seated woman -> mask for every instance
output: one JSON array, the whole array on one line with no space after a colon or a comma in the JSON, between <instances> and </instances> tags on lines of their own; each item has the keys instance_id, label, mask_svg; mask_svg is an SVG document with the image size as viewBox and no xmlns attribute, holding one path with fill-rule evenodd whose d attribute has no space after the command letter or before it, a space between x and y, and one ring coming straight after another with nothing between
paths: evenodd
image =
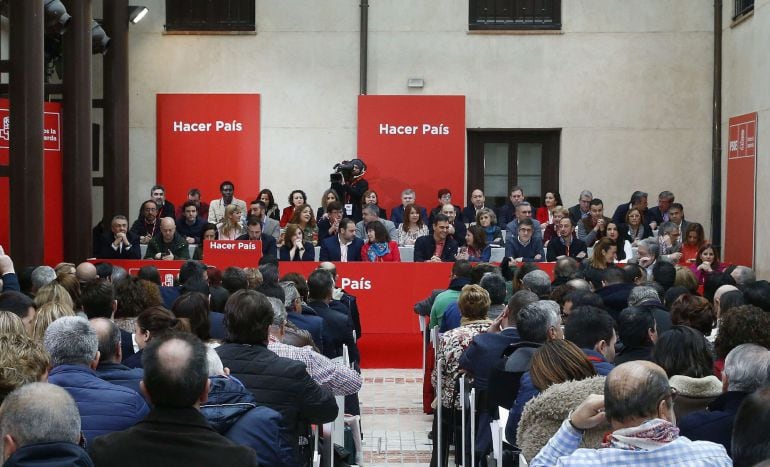
<instances>
[{"instance_id":1,"label":"seated woman","mask_svg":"<svg viewBox=\"0 0 770 467\"><path fill-rule=\"evenodd\" d=\"M303 205L296 208L290 222L292 224L296 224L302 229L305 240L310 241L313 245L317 245L318 231L315 219L312 212L312 208L308 205Z\"/></svg>"},{"instance_id":2,"label":"seated woman","mask_svg":"<svg viewBox=\"0 0 770 467\"><path fill-rule=\"evenodd\" d=\"M362 199L362 208L368 205L372 205L378 208L378 217L383 219L387 219L387 214L386 210L378 206L378 196L376 192L372 190L368 190L363 193Z\"/></svg>"},{"instance_id":3,"label":"seated woman","mask_svg":"<svg viewBox=\"0 0 770 467\"><path fill-rule=\"evenodd\" d=\"M142 368L142 360L143 350L152 339L161 337L173 331L184 332L190 332L190 328L189 321L184 318L179 319L175 317L173 313L167 309L161 306L154 306L145 310L136 318L135 327L135 341L140 350L138 352L123 359L122 363L131 368Z\"/></svg>"},{"instance_id":4,"label":"seated woman","mask_svg":"<svg viewBox=\"0 0 770 467\"><path fill-rule=\"evenodd\" d=\"M328 217L327 211L327 207L329 203L336 201L340 201L339 196L335 190L331 189L328 189L323 193L321 201L320 206L317 210L316 219L320 220L325 217Z\"/></svg>"},{"instance_id":5,"label":"seated woman","mask_svg":"<svg viewBox=\"0 0 770 467\"><path fill-rule=\"evenodd\" d=\"M482 208L477 212L475 224L481 226L486 234L486 242L491 245L503 246L504 242L501 228L497 224L497 217L493 210L486 208Z\"/></svg>"},{"instance_id":6,"label":"seated woman","mask_svg":"<svg viewBox=\"0 0 770 467\"><path fill-rule=\"evenodd\" d=\"M466 246L461 248L456 257L459 260L467 260L473 262L489 262L491 255L491 246L487 245L485 229L477 224L468 228L465 236Z\"/></svg>"},{"instance_id":7,"label":"seated woman","mask_svg":"<svg viewBox=\"0 0 770 467\"><path fill-rule=\"evenodd\" d=\"M202 229L202 240L201 244L197 245L193 255L193 260L202 260L203 256L203 242L207 240L214 240L218 239L218 230L216 225L211 223L206 223Z\"/></svg>"},{"instance_id":8,"label":"seated woman","mask_svg":"<svg viewBox=\"0 0 770 467\"><path fill-rule=\"evenodd\" d=\"M680 251L682 255L678 264L687 265L691 265L697 262L698 252L702 247L709 243L705 238L705 233L701 223L694 222L687 225L686 231L681 233L681 238L683 239Z\"/></svg>"},{"instance_id":9,"label":"seated woman","mask_svg":"<svg viewBox=\"0 0 770 467\"><path fill-rule=\"evenodd\" d=\"M278 205L275 201L273 193L270 189L262 189L259 193L258 199L265 203L266 209L266 216L275 220L279 221L281 216Z\"/></svg>"},{"instance_id":10,"label":"seated woman","mask_svg":"<svg viewBox=\"0 0 770 467\"><path fill-rule=\"evenodd\" d=\"M544 201L544 205L538 208L536 212L536 218L542 225L553 224L553 210L558 206L562 206L562 201L559 193L554 191L545 192Z\"/></svg>"},{"instance_id":11,"label":"seated woman","mask_svg":"<svg viewBox=\"0 0 770 467\"><path fill-rule=\"evenodd\" d=\"M677 391L678 395L674 409L677 419L691 412L705 409L709 403L722 393L722 382L713 375L713 359L705 336L700 332L687 326L675 325L670 330L663 333L659 336L652 354L652 361L662 367L668 376L671 387Z\"/></svg>"},{"instance_id":12,"label":"seated woman","mask_svg":"<svg viewBox=\"0 0 770 467\"><path fill-rule=\"evenodd\" d=\"M548 243L552 238L558 238L557 226L558 226L561 219L569 217L569 210L561 206L556 206L552 211L552 222L545 224L541 224L541 229L544 225L543 236L543 243L546 248Z\"/></svg>"},{"instance_id":13,"label":"seated woman","mask_svg":"<svg viewBox=\"0 0 770 467\"><path fill-rule=\"evenodd\" d=\"M602 277L605 270L610 267L615 267L615 263L617 252L617 245L610 239L606 237L600 240L594 245L592 256L584 260L581 264L581 268L584 278L592 284L595 290L602 287Z\"/></svg>"},{"instance_id":14,"label":"seated woman","mask_svg":"<svg viewBox=\"0 0 770 467\"><path fill-rule=\"evenodd\" d=\"M307 201L307 197L304 191L300 190L295 190L290 193L288 199L289 205L283 211L280 220L280 226L285 227L291 220L294 214L295 209L300 206L306 205Z\"/></svg>"},{"instance_id":15,"label":"seated woman","mask_svg":"<svg viewBox=\"0 0 770 467\"><path fill-rule=\"evenodd\" d=\"M626 232L620 229L618 225L611 221L606 227L607 237L614 243L617 248L617 261L623 262L633 258L633 250L631 245L626 236Z\"/></svg>"},{"instance_id":16,"label":"seated woman","mask_svg":"<svg viewBox=\"0 0 770 467\"><path fill-rule=\"evenodd\" d=\"M240 207L234 204L230 204L225 209L225 214L223 222L222 222L217 225L218 233L218 238L222 240L234 240L247 232L241 222L241 217L242 213Z\"/></svg>"},{"instance_id":17,"label":"seated woman","mask_svg":"<svg viewBox=\"0 0 770 467\"><path fill-rule=\"evenodd\" d=\"M638 246L639 242L642 240L653 236L653 233L649 226L643 222L643 217L640 210L636 208L632 208L627 212L625 220L627 222L620 227L627 235L628 240L630 241L632 246Z\"/></svg>"},{"instance_id":18,"label":"seated woman","mask_svg":"<svg viewBox=\"0 0 770 467\"><path fill-rule=\"evenodd\" d=\"M387 231L382 223L378 221L373 221L366 226L366 230L368 239L361 249L361 257L362 261L375 262L400 262L401 260L397 242L390 240Z\"/></svg>"},{"instance_id":19,"label":"seated woman","mask_svg":"<svg viewBox=\"0 0 770 467\"><path fill-rule=\"evenodd\" d=\"M711 244L705 244L698 250L695 263L690 265L690 268L696 276L699 285L703 285L707 279L711 274L721 272L724 270L724 266L720 263L718 255L716 251Z\"/></svg>"},{"instance_id":20,"label":"seated woman","mask_svg":"<svg viewBox=\"0 0 770 467\"><path fill-rule=\"evenodd\" d=\"M418 238L429 234L429 229L423 222L423 220L419 210L414 204L407 204L404 209L404 222L398 226L398 246L413 246Z\"/></svg>"},{"instance_id":21,"label":"seated woman","mask_svg":"<svg viewBox=\"0 0 770 467\"><path fill-rule=\"evenodd\" d=\"M279 249L279 259L283 261L313 261L315 258L315 252L312 243L303 241L303 232L299 225L291 223L286 226L285 236L284 234L285 241Z\"/></svg>"}]
</instances>

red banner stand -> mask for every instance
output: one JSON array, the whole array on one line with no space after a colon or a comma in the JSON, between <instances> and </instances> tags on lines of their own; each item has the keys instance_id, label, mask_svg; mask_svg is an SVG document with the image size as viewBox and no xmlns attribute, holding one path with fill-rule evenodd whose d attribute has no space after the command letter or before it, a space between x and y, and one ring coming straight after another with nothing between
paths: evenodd
<instances>
[{"instance_id":1,"label":"red banner stand","mask_svg":"<svg viewBox=\"0 0 770 467\"><path fill-rule=\"evenodd\" d=\"M757 118L757 112L729 118L728 141L727 177L725 212L725 231L723 260L730 263L752 267L754 263L755 235L756 170Z\"/></svg>"}]
</instances>

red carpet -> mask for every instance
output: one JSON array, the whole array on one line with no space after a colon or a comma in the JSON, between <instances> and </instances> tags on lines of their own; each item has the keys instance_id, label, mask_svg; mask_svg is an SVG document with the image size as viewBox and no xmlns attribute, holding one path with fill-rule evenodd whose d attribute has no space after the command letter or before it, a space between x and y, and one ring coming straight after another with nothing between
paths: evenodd
<instances>
[{"instance_id":1,"label":"red carpet","mask_svg":"<svg viewBox=\"0 0 770 467\"><path fill-rule=\"evenodd\" d=\"M358 345L361 356L361 368L422 368L422 346L421 341L422 335L418 333L408 334L391 334L365 333Z\"/></svg>"}]
</instances>

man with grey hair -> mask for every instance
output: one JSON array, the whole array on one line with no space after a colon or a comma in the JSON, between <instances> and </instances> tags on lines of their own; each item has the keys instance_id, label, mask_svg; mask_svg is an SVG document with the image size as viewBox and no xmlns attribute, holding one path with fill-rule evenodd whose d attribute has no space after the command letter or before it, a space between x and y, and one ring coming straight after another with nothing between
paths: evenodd
<instances>
[{"instance_id":1,"label":"man with grey hair","mask_svg":"<svg viewBox=\"0 0 770 467\"><path fill-rule=\"evenodd\" d=\"M573 225L578 225L578 222L590 215L590 203L593 199L592 191L586 190L582 190L579 196L578 203L568 209L570 218L572 221Z\"/></svg>"},{"instance_id":2,"label":"man with grey hair","mask_svg":"<svg viewBox=\"0 0 770 467\"><path fill-rule=\"evenodd\" d=\"M415 204L415 205L420 213L424 225L428 223L428 217L426 209L423 207L416 205L416 194L414 190L410 188L406 188L401 193L401 205L394 207L391 211L390 220L397 226L403 223L404 208L410 204Z\"/></svg>"},{"instance_id":3,"label":"man with grey hair","mask_svg":"<svg viewBox=\"0 0 770 467\"><path fill-rule=\"evenodd\" d=\"M623 203L617 207L611 220L617 225L625 223L626 215L631 208L638 209L642 215L643 219L647 218L648 193L641 191L635 191L632 195L629 203Z\"/></svg>"},{"instance_id":4,"label":"man with grey hair","mask_svg":"<svg viewBox=\"0 0 770 467\"><path fill-rule=\"evenodd\" d=\"M533 240L538 241L542 244L543 242L543 230L539 221L533 217L533 209L530 203L526 201L521 201L515 205L515 218L508 223L505 227L507 232L506 235L515 238L519 233L519 221L527 218L531 219L533 226Z\"/></svg>"},{"instance_id":5,"label":"man with grey hair","mask_svg":"<svg viewBox=\"0 0 770 467\"><path fill-rule=\"evenodd\" d=\"M665 222L659 227L658 240L660 247L659 257L664 260L675 264L678 263L682 256L681 249L681 233L679 227L672 222Z\"/></svg>"},{"instance_id":6,"label":"man with grey hair","mask_svg":"<svg viewBox=\"0 0 770 467\"><path fill-rule=\"evenodd\" d=\"M655 230L657 226L670 221L669 209L675 200L674 194L671 191L665 190L660 192L658 198L658 205L653 207L648 210L648 221L652 230Z\"/></svg>"},{"instance_id":7,"label":"man with grey hair","mask_svg":"<svg viewBox=\"0 0 770 467\"><path fill-rule=\"evenodd\" d=\"M312 337L315 345L323 354L323 337L324 333L323 328L324 323L323 318L316 316L314 310L303 303L302 299L294 283L290 281L282 281L280 284L284 291L285 297L284 304L287 311L287 320L294 324L297 328L308 331Z\"/></svg>"},{"instance_id":8,"label":"man with grey hair","mask_svg":"<svg viewBox=\"0 0 770 467\"><path fill-rule=\"evenodd\" d=\"M33 295L36 294L39 289L51 283L56 280L56 273L54 269L46 265L36 267L32 272L31 277L31 284L32 286L31 291Z\"/></svg>"},{"instance_id":9,"label":"man with grey hair","mask_svg":"<svg viewBox=\"0 0 770 467\"><path fill-rule=\"evenodd\" d=\"M660 254L660 246L658 242L655 238L647 238L640 241L638 245L637 257L628 261L631 263L635 263L644 268L647 275L648 280L653 280L653 268Z\"/></svg>"},{"instance_id":10,"label":"man with grey hair","mask_svg":"<svg viewBox=\"0 0 770 467\"><path fill-rule=\"evenodd\" d=\"M645 286L636 286L630 292L628 298L628 307L641 307L652 314L656 322L658 336L671 329L672 324L671 316L662 303L657 291L653 287Z\"/></svg>"},{"instance_id":11,"label":"man with grey hair","mask_svg":"<svg viewBox=\"0 0 770 467\"><path fill-rule=\"evenodd\" d=\"M726 358L723 374L723 394L710 403L706 410L690 413L679 421L680 434L692 440L698 440L711 441L723 445L729 455L731 451L731 437L734 420L741 402L750 394L766 384L770 365L770 350L755 344L742 344L730 351Z\"/></svg>"},{"instance_id":12,"label":"man with grey hair","mask_svg":"<svg viewBox=\"0 0 770 467\"><path fill-rule=\"evenodd\" d=\"M0 408L0 434L2 453L0 460L5 465L47 465L94 466L85 450L78 445L81 440L81 421L75 401L66 391L54 385L46 383L30 383L18 388L7 397Z\"/></svg>"},{"instance_id":13,"label":"man with grey hair","mask_svg":"<svg viewBox=\"0 0 770 467\"><path fill-rule=\"evenodd\" d=\"M112 321L105 318L92 318L90 323L98 338L99 362L95 370L100 378L111 383L132 389L140 394L140 382L143 377L143 372L142 368L131 368L122 364L122 348L121 329Z\"/></svg>"},{"instance_id":14,"label":"man with grey hair","mask_svg":"<svg viewBox=\"0 0 770 467\"><path fill-rule=\"evenodd\" d=\"M363 220L356 223L356 230L355 235L359 238L365 241L367 238L366 225L371 222L378 221L383 225L388 233L390 240L394 241L398 241L398 232L394 222L384 219L379 217L379 208L374 205L366 205L362 210Z\"/></svg>"},{"instance_id":15,"label":"man with grey hair","mask_svg":"<svg viewBox=\"0 0 770 467\"><path fill-rule=\"evenodd\" d=\"M52 368L49 374L48 381L67 390L77 403L80 414L83 433L88 443L98 436L133 426L150 411L143 398L133 390L104 381L94 371L99 361L98 340L94 330L86 319L78 317L62 317L51 323L44 335L44 347L51 357Z\"/></svg>"},{"instance_id":16,"label":"man with grey hair","mask_svg":"<svg viewBox=\"0 0 770 467\"><path fill-rule=\"evenodd\" d=\"M522 284L525 289L533 292L541 299L546 299L550 296L551 290L551 283L550 276L544 271L538 269L530 272L525 275L522 280Z\"/></svg>"},{"instance_id":17,"label":"man with grey hair","mask_svg":"<svg viewBox=\"0 0 770 467\"><path fill-rule=\"evenodd\" d=\"M336 396L345 396L357 393L361 388L362 380L359 374L352 369L340 363L339 364L316 352L310 346L296 347L282 343L285 332L287 317L287 313L283 303L273 297L267 297L272 306L274 314L273 323L269 329L269 336L268 349L272 351L281 357L303 362L310 377L319 385L329 390Z\"/></svg>"},{"instance_id":18,"label":"man with grey hair","mask_svg":"<svg viewBox=\"0 0 770 467\"><path fill-rule=\"evenodd\" d=\"M730 274L738 288L741 288L756 281L756 277L754 272L751 268L744 266L736 266Z\"/></svg>"}]
</instances>

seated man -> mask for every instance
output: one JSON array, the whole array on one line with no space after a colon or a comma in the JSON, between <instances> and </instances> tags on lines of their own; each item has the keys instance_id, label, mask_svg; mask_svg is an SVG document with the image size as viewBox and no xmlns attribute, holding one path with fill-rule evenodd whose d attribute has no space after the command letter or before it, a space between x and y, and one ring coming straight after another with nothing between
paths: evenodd
<instances>
[{"instance_id":1,"label":"seated man","mask_svg":"<svg viewBox=\"0 0 770 467\"><path fill-rule=\"evenodd\" d=\"M197 209L197 215L202 221L206 222L208 218L209 204L201 200L201 191L197 188L191 188L188 192L188 196L187 200L193 202ZM174 217L178 219L182 218L184 214L184 210L182 206L178 207Z\"/></svg>"},{"instance_id":2,"label":"seated man","mask_svg":"<svg viewBox=\"0 0 770 467\"><path fill-rule=\"evenodd\" d=\"M686 232L687 228L690 223L684 217L683 204L674 202L670 205L668 213L669 215L669 221L675 224L678 228L681 234L682 233Z\"/></svg>"},{"instance_id":3,"label":"seated man","mask_svg":"<svg viewBox=\"0 0 770 467\"><path fill-rule=\"evenodd\" d=\"M176 225L173 219L168 217L162 219L160 225L161 235L150 240L144 259L168 260L190 259L188 244L183 237L176 232Z\"/></svg>"},{"instance_id":4,"label":"seated man","mask_svg":"<svg viewBox=\"0 0 770 467\"><path fill-rule=\"evenodd\" d=\"M504 227L514 220L516 217L516 205L525 200L523 188L519 186L515 186L511 188L509 199L510 202L506 204L498 210L497 215L498 225Z\"/></svg>"},{"instance_id":5,"label":"seated man","mask_svg":"<svg viewBox=\"0 0 770 467\"><path fill-rule=\"evenodd\" d=\"M47 465L52 466L93 466L87 452L79 444L81 440L81 424L77 406L71 396L64 390L55 385L39 382L24 385L9 395L0 409L0 437L4 440L1 460L5 466Z\"/></svg>"},{"instance_id":6,"label":"seated man","mask_svg":"<svg viewBox=\"0 0 770 467\"><path fill-rule=\"evenodd\" d=\"M178 233L185 239L188 244L200 244L204 225L207 223L199 217L196 204L192 201L188 201L183 204L183 216L176 221L176 228Z\"/></svg>"},{"instance_id":7,"label":"seated man","mask_svg":"<svg viewBox=\"0 0 770 467\"><path fill-rule=\"evenodd\" d=\"M348 314L330 307L334 286L334 282L330 273L324 270L319 269L312 272L308 279L308 287L309 291L308 306L314 310L317 315L324 319L324 329L323 341L324 355L330 358L342 357L344 344L348 347L351 362L359 362L359 355L354 336L354 327L352 317Z\"/></svg>"},{"instance_id":8,"label":"seated man","mask_svg":"<svg viewBox=\"0 0 770 467\"><path fill-rule=\"evenodd\" d=\"M570 257L581 260L587 256L587 249L586 244L579 239L575 237L572 222L569 218L563 218L559 223L558 230L559 238L551 240L548 245L546 257L549 262L555 261L562 257Z\"/></svg>"},{"instance_id":9,"label":"seated man","mask_svg":"<svg viewBox=\"0 0 770 467\"><path fill-rule=\"evenodd\" d=\"M599 240L606 236L606 227L611 223L611 219L603 215L603 204L602 200L598 198L593 198L590 203L590 216L584 218L577 224L578 228L577 236L581 240L588 246L592 246Z\"/></svg>"},{"instance_id":10,"label":"seated man","mask_svg":"<svg viewBox=\"0 0 770 467\"><path fill-rule=\"evenodd\" d=\"M634 361L619 366L612 371L605 380L604 396L592 394L574 410L555 435L530 463L530 467L582 465L651 465L731 466L732 462L721 445L703 441L691 441L687 438L679 435L673 410L675 394L669 384L665 371L654 363L643 361ZM606 447L598 449L579 448L584 431L609 421L612 431L606 437Z\"/></svg>"},{"instance_id":11,"label":"seated man","mask_svg":"<svg viewBox=\"0 0 770 467\"><path fill-rule=\"evenodd\" d=\"M276 245L281 235L279 222L277 220L273 219L266 215L266 206L264 202L258 199L254 199L250 204L249 216L255 216L261 224L263 235L272 236L276 243Z\"/></svg>"},{"instance_id":12,"label":"seated man","mask_svg":"<svg viewBox=\"0 0 770 467\"><path fill-rule=\"evenodd\" d=\"M175 219L176 211L174 204L167 200L165 194L165 188L161 185L154 185L151 190L151 198L154 200L158 207L158 218L170 217Z\"/></svg>"},{"instance_id":13,"label":"seated man","mask_svg":"<svg viewBox=\"0 0 770 467\"><path fill-rule=\"evenodd\" d=\"M618 336L621 340L623 345L621 349L616 356L615 363L619 365L631 361L642 360L652 361L652 352L658 337L655 321L653 315L643 308L633 307L629 307L622 311L618 317Z\"/></svg>"},{"instance_id":14,"label":"seated man","mask_svg":"<svg viewBox=\"0 0 770 467\"><path fill-rule=\"evenodd\" d=\"M485 208L485 195L481 189L474 189L471 194L471 204L463 208L461 217L463 222L467 225L469 225L476 222L476 216L479 210Z\"/></svg>"},{"instance_id":15,"label":"seated man","mask_svg":"<svg viewBox=\"0 0 770 467\"><path fill-rule=\"evenodd\" d=\"M215 349L224 366L228 367L232 375L243 383L253 394L258 404L272 408L282 414L284 427L292 433L293 447L296 451L298 436L307 434L307 428L310 423L322 424L336 419L338 408L333 394L313 381L307 372L305 364L279 356L267 349L269 328L273 319L272 306L263 294L249 290L240 290L231 296L225 308L227 335L225 343Z\"/></svg>"},{"instance_id":16,"label":"seated man","mask_svg":"<svg viewBox=\"0 0 770 467\"><path fill-rule=\"evenodd\" d=\"M617 207L613 215L612 220L618 226L626 222L626 215L631 208L638 209L642 215L647 224L647 217L648 193L641 191L633 192L629 203L624 203L618 206Z\"/></svg>"},{"instance_id":17,"label":"seated man","mask_svg":"<svg viewBox=\"0 0 770 467\"><path fill-rule=\"evenodd\" d=\"M362 239L356 236L356 226L352 219L345 218L340 221L338 234L329 236L322 241L319 256L319 261L337 261L346 262L361 261L361 249L364 243Z\"/></svg>"},{"instance_id":18,"label":"seated man","mask_svg":"<svg viewBox=\"0 0 770 467\"><path fill-rule=\"evenodd\" d=\"M661 191L658 198L658 205L648 209L648 219L652 230L656 230L657 226L661 225L662 223L670 221L669 209L675 200L674 194L670 191Z\"/></svg>"},{"instance_id":19,"label":"seated man","mask_svg":"<svg viewBox=\"0 0 770 467\"><path fill-rule=\"evenodd\" d=\"M397 227L404 222L404 210L407 205L416 203L416 194L414 190L410 188L404 189L401 194L401 198L402 204L393 208L391 211L390 219L394 224ZM418 209L421 215L423 223L427 224L428 220L427 210L424 207L418 206Z\"/></svg>"},{"instance_id":20,"label":"seated man","mask_svg":"<svg viewBox=\"0 0 770 467\"><path fill-rule=\"evenodd\" d=\"M653 273L653 269L659 257L660 247L658 240L654 238L648 238L639 242L636 258L632 258L629 262L638 264L645 271L647 279L651 281L654 280Z\"/></svg>"},{"instance_id":21,"label":"seated man","mask_svg":"<svg viewBox=\"0 0 770 467\"><path fill-rule=\"evenodd\" d=\"M592 192L588 190L583 190L580 194L579 199L577 204L569 208L569 216L573 223L573 225L577 225L583 219L590 216L590 203L593 198Z\"/></svg>"},{"instance_id":22,"label":"seated man","mask_svg":"<svg viewBox=\"0 0 770 467\"><path fill-rule=\"evenodd\" d=\"M449 237L449 229L450 225L448 217L439 212L434 218L432 235L427 235L419 237L415 243L414 250L414 262L454 262L457 254L458 244L453 238Z\"/></svg>"},{"instance_id":23,"label":"seated man","mask_svg":"<svg viewBox=\"0 0 770 467\"><path fill-rule=\"evenodd\" d=\"M209 389L208 368L205 345L195 336L185 333L167 335L150 341L143 351L142 361L145 373L142 383L143 391L153 407L149 415L133 427L123 431L98 438L92 445L91 454L96 466L162 465L167 466L213 465L224 462L240 466L257 465L255 452L250 448L237 445L214 431L199 410L200 404L207 400Z\"/></svg>"},{"instance_id":24,"label":"seated man","mask_svg":"<svg viewBox=\"0 0 770 467\"><path fill-rule=\"evenodd\" d=\"M246 229L247 233L240 236L235 240L249 240L256 241L258 240L262 242L262 252L263 256L270 255L275 255L277 251L276 241L272 236L263 234L262 228L262 224L256 215L249 215L247 219Z\"/></svg>"},{"instance_id":25,"label":"seated man","mask_svg":"<svg viewBox=\"0 0 770 467\"><path fill-rule=\"evenodd\" d=\"M209 223L217 224L224 221L226 207L230 204L234 204L239 207L239 211L243 213L247 213L246 204L244 201L234 197L234 184L230 181L223 181L220 185L220 191L222 195L222 199L215 199L210 202L208 220Z\"/></svg>"},{"instance_id":26,"label":"seated man","mask_svg":"<svg viewBox=\"0 0 770 467\"><path fill-rule=\"evenodd\" d=\"M284 290L285 296L284 304L287 311L287 320L299 329L307 331L311 336L314 343L319 352L323 353L323 318L315 315L315 311L303 304L303 299L300 295L294 282L285 280L279 283ZM307 308L307 313L302 312Z\"/></svg>"},{"instance_id":27,"label":"seated man","mask_svg":"<svg viewBox=\"0 0 770 467\"><path fill-rule=\"evenodd\" d=\"M363 220L358 222L356 225L356 236L361 239L367 239L366 225L372 222L378 221L383 225L388 233L390 240L398 242L398 233L396 227L393 222L379 217L379 210L376 206L368 205L363 207L362 212Z\"/></svg>"},{"instance_id":28,"label":"seated man","mask_svg":"<svg viewBox=\"0 0 770 467\"><path fill-rule=\"evenodd\" d=\"M465 246L466 242L466 235L467 229L465 225L459 217L458 212L453 205L446 203L442 208L440 212L447 217L449 225L448 235L457 242L459 246ZM429 226L429 231L432 231L432 226Z\"/></svg>"},{"instance_id":29,"label":"seated man","mask_svg":"<svg viewBox=\"0 0 770 467\"><path fill-rule=\"evenodd\" d=\"M51 357L52 368L48 378L50 382L66 389L76 401L80 414L83 433L89 443L97 436L129 428L143 418L149 411L144 399L133 390L107 382L98 377L94 370L99 362L98 341L94 330L84 318L65 316L54 321L45 332L44 345Z\"/></svg>"},{"instance_id":30,"label":"seated man","mask_svg":"<svg viewBox=\"0 0 770 467\"><path fill-rule=\"evenodd\" d=\"M732 449L732 457L736 466L754 466L767 465L766 460L770 458L770 437L766 428L770 419L770 387L766 386L748 395L742 403L734 420L734 430L731 441Z\"/></svg>"},{"instance_id":31,"label":"seated man","mask_svg":"<svg viewBox=\"0 0 770 467\"><path fill-rule=\"evenodd\" d=\"M143 372L142 368L131 368L121 364L122 359L121 330L115 323L108 319L104 318L94 318L89 321L97 336L99 349L99 360L98 365L95 370L98 376L104 380L114 384L129 388L141 393L139 384L143 377ZM130 333L128 338L131 339Z\"/></svg>"},{"instance_id":32,"label":"seated man","mask_svg":"<svg viewBox=\"0 0 770 467\"><path fill-rule=\"evenodd\" d=\"M111 222L111 232L106 232L97 240L98 250L93 253L96 258L109 259L140 259L141 255L140 240L138 236L128 230L128 222L125 216L121 215L116 215Z\"/></svg>"},{"instance_id":33,"label":"seated man","mask_svg":"<svg viewBox=\"0 0 770 467\"><path fill-rule=\"evenodd\" d=\"M532 219L526 218L518 222L518 235L508 235L505 244L505 255L515 262L538 262L543 260L543 246L542 241L533 238L534 230L534 224Z\"/></svg>"},{"instance_id":34,"label":"seated man","mask_svg":"<svg viewBox=\"0 0 770 467\"><path fill-rule=\"evenodd\" d=\"M507 237L515 237L518 233L518 223L525 219L530 219L533 224L533 238L541 243L543 242L543 230L539 221L532 218L532 206L526 201L522 201L515 206L515 218L505 225Z\"/></svg>"},{"instance_id":35,"label":"seated man","mask_svg":"<svg viewBox=\"0 0 770 467\"><path fill-rule=\"evenodd\" d=\"M318 228L318 239L319 245L327 238L338 235L340 231L340 223L343 217L342 212L343 207L341 203L337 201L334 201L327 204L326 209L327 217L319 219L317 224Z\"/></svg>"},{"instance_id":36,"label":"seated man","mask_svg":"<svg viewBox=\"0 0 770 467\"><path fill-rule=\"evenodd\" d=\"M50 365L50 358L41 344L24 335L10 334L0 335L0 404L2 404L5 398L14 390L29 383L45 381L47 379L48 369Z\"/></svg>"},{"instance_id":37,"label":"seated man","mask_svg":"<svg viewBox=\"0 0 770 467\"><path fill-rule=\"evenodd\" d=\"M142 215L131 225L130 233L138 236L141 244L148 244L150 240L160 236L160 219L158 216L158 207L154 200L147 200L142 204L141 209Z\"/></svg>"},{"instance_id":38,"label":"seated man","mask_svg":"<svg viewBox=\"0 0 770 467\"><path fill-rule=\"evenodd\" d=\"M658 237L658 241L660 249L659 254L660 259L674 264L678 263L682 256L681 249L681 233L677 225L672 222L664 222L659 228Z\"/></svg>"}]
</instances>

